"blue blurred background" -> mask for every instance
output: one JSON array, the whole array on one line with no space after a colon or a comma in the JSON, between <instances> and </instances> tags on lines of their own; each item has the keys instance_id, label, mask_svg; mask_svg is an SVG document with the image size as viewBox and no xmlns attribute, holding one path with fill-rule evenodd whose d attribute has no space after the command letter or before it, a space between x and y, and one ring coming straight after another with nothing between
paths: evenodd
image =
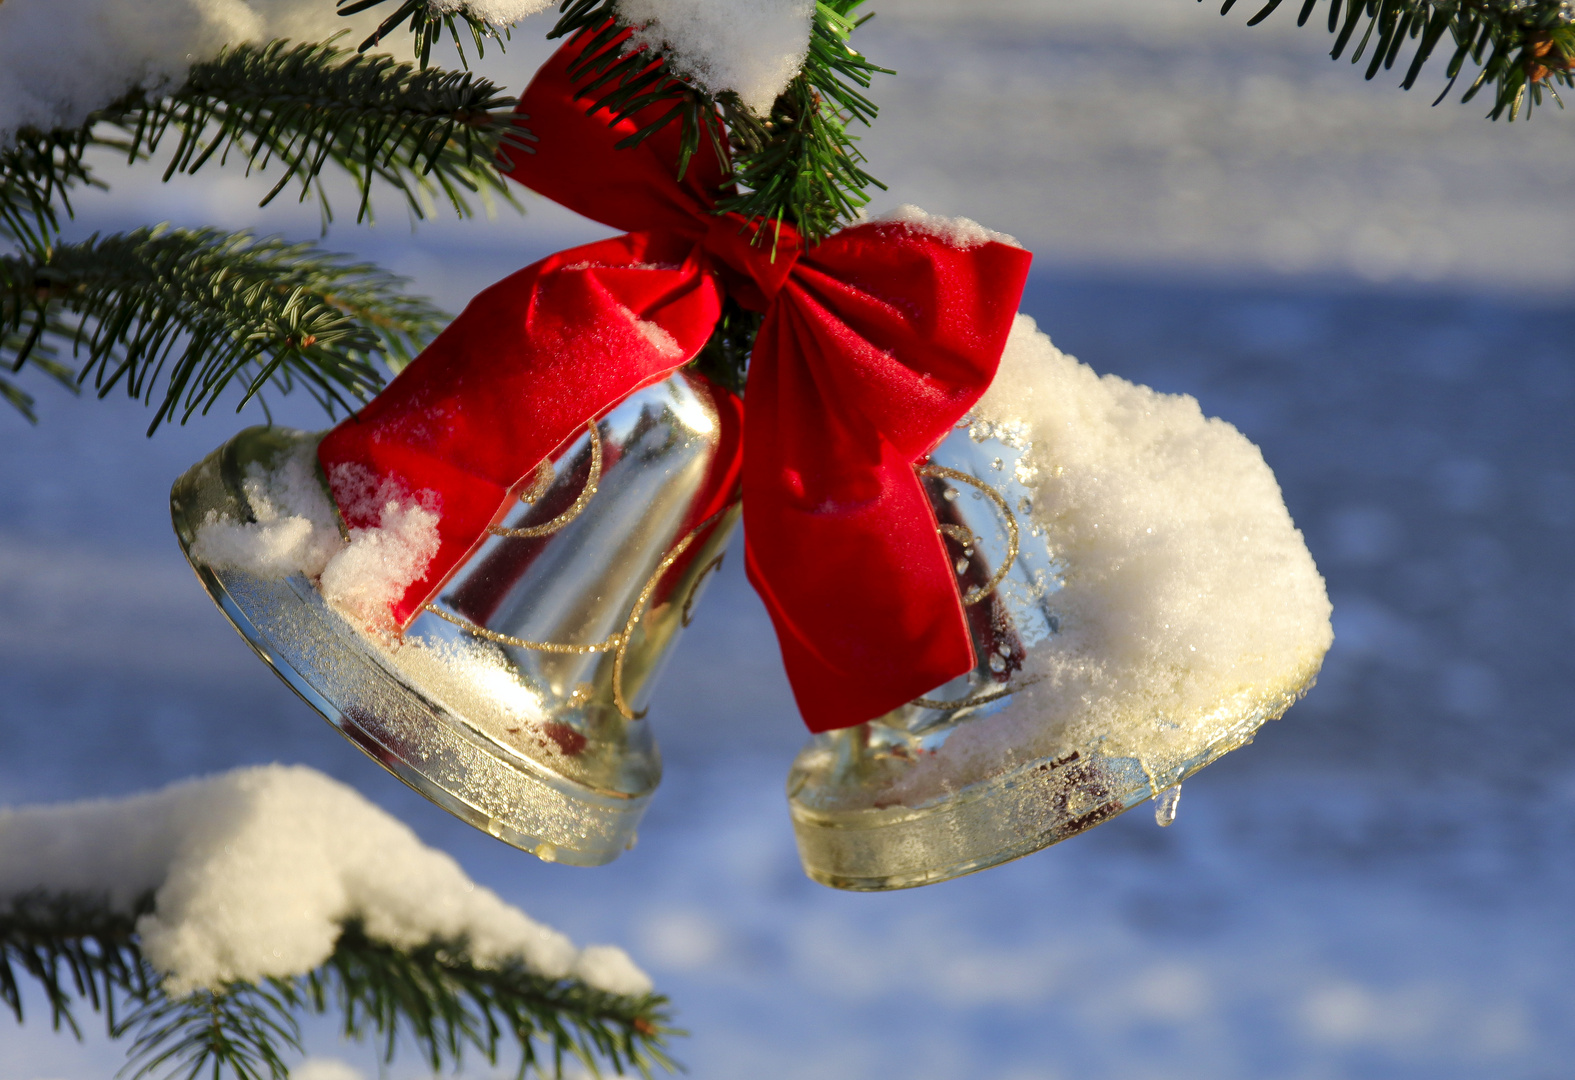
<instances>
[{"instance_id":1,"label":"blue blurred background","mask_svg":"<svg viewBox=\"0 0 1575 1080\"><path fill-rule=\"evenodd\" d=\"M903 74L876 96L888 109L865 146L891 197L1012 231L1037 252L1025 307L1060 346L1098 369L1197 399L1259 443L1330 586L1337 639L1316 690L1254 743L1188 782L1173 829L1138 811L1046 852L963 880L891 895L843 895L808 882L798 869L781 783L802 737L764 613L732 556L675 655L652 713L668 768L636 851L596 871L541 864L449 819L362 758L255 660L191 578L168 530L167 489L173 477L247 421L225 412L143 439L147 410L40 389L42 424L0 418L0 804L118 795L245 763L304 762L349 782L460 859L473 877L580 940L623 944L673 998L690 1035L677 1049L696 1080L976 1078L983 1080L1331 1080L1567 1077L1575 1043L1570 893L1575 822L1575 573L1568 558L1575 533L1575 132L1555 109L1512 127L1481 120L1482 106L1439 105L1327 61L1325 35L1278 18L1253 30L1186 0L988 1L887 0L863 44ZM526 218L410 226L392 204L375 230L336 224L326 242L398 268L450 309L520 264L606 231L533 200ZM146 168L82 207L80 232L167 219L316 235L315 209L254 207L267 184L232 172L163 187ZM86 1080L114 1072L122 1048L55 1035L37 1014L22 1028L0 1019L0 1080ZM490 70L517 86L545 53L534 19ZM377 1075L376 1053L312 1027L310 1053ZM288 402L278 419L320 427L306 402ZM410 1055L384 1075L424 1076Z\"/></svg>"}]
</instances>

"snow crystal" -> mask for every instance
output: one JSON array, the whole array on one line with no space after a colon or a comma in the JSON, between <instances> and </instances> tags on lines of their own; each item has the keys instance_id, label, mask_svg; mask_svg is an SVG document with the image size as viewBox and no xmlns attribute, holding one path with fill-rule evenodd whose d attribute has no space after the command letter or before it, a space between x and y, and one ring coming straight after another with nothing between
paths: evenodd
<instances>
[{"instance_id":1,"label":"snow crystal","mask_svg":"<svg viewBox=\"0 0 1575 1080\"><path fill-rule=\"evenodd\" d=\"M758 115L767 115L774 101L800 69L807 53L814 3L810 0L620 0L618 10L621 18L637 28L631 43L664 51L673 67L694 79L713 94L732 89L746 107Z\"/></svg>"},{"instance_id":2,"label":"snow crystal","mask_svg":"<svg viewBox=\"0 0 1575 1080\"><path fill-rule=\"evenodd\" d=\"M1015 247L1022 246L1013 236L994 231L967 218L952 218L931 214L912 204L906 204L877 219L876 223L895 223L904 225L909 232L932 236L956 248L965 250L993 242Z\"/></svg>"},{"instance_id":3,"label":"snow crystal","mask_svg":"<svg viewBox=\"0 0 1575 1080\"><path fill-rule=\"evenodd\" d=\"M389 484L343 482L335 486L349 495L345 509L353 518L377 517L377 527L350 529L348 543L340 535L334 509L318 478L314 441L303 441L269 473L254 463L243 485L255 522L235 522L211 513L197 529L191 548L192 558L218 569L241 569L272 581L299 573L317 579L324 598L343 614L367 628L382 631L391 628L390 606L425 572L438 547L438 515L428 499L415 498Z\"/></svg>"},{"instance_id":4,"label":"snow crystal","mask_svg":"<svg viewBox=\"0 0 1575 1080\"><path fill-rule=\"evenodd\" d=\"M234 980L302 975L326 961L346 920L360 919L370 937L403 948L413 948L435 939L467 939L472 962L491 968L518 961L546 978L578 977L595 988L618 994L646 994L652 983L621 950L605 945L578 951L568 939L469 880L452 857L422 845L413 832L352 789L306 767L274 765L244 769L127 798L0 810L0 897L13 898L35 891L104 897L115 910L129 912L140 897L153 893L155 909L136 924L144 951L176 995Z\"/></svg>"},{"instance_id":5,"label":"snow crystal","mask_svg":"<svg viewBox=\"0 0 1575 1080\"><path fill-rule=\"evenodd\" d=\"M1017 502L1024 546L1040 545L1062 570L1059 586L1040 601L1054 614L1055 631L1027 645L1017 691L999 711L968 721L887 792L910 806L1066 747L1098 748L1104 755L1141 759L1157 777L1174 773L1238 720L1271 711L1310 683L1332 641L1331 607L1321 578L1259 450L1228 423L1205 417L1192 397L1164 394L1095 371L1058 351L1029 317L1018 316L993 384L973 411L970 438L1002 438L1025 449L1011 482L1026 490L1027 503Z\"/></svg>"},{"instance_id":6,"label":"snow crystal","mask_svg":"<svg viewBox=\"0 0 1575 1080\"><path fill-rule=\"evenodd\" d=\"M317 42L349 28L353 34L377 13L354 20L341 19L326 0L5 0L0 5L0 146L5 146L18 128L73 126L136 86L152 88L180 79L191 64L215 57L225 45L282 38Z\"/></svg>"},{"instance_id":7,"label":"snow crystal","mask_svg":"<svg viewBox=\"0 0 1575 1080\"><path fill-rule=\"evenodd\" d=\"M644 340L654 348L660 357L670 360L679 360L684 358L684 351L678 342L670 333L656 322L634 318L636 328Z\"/></svg>"}]
</instances>

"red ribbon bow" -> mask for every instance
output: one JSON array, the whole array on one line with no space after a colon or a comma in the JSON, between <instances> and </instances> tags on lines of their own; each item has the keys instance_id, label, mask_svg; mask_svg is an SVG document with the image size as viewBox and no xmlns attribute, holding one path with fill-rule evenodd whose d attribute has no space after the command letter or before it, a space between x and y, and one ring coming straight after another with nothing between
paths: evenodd
<instances>
[{"instance_id":1,"label":"red ribbon bow","mask_svg":"<svg viewBox=\"0 0 1575 1080\"><path fill-rule=\"evenodd\" d=\"M566 72L580 51L573 41L542 67L519 103L539 141L535 155L509 151L512 178L568 207L629 234L557 253L489 287L379 396L324 438L319 454L341 508L355 507L348 484L391 479L407 491L440 493L439 550L426 572L392 608L399 625L406 626L477 546L534 467L594 417L642 386L662 380L697 354L714 330L725 294L765 316L751 355L744 424L742 477L747 571L773 619L798 707L813 732L847 727L872 719L974 668L975 658L958 587L932 508L914 468L982 395L994 376L1024 286L1030 255L997 241L962 246L899 222L857 224L806 250L790 226L755 246L748 221L711 211L725 175L704 145L679 181L676 124L623 151L614 145L652 118L641 114L612 126L605 111L588 117ZM349 527L375 526L375 507L345 517Z\"/></svg>"}]
</instances>

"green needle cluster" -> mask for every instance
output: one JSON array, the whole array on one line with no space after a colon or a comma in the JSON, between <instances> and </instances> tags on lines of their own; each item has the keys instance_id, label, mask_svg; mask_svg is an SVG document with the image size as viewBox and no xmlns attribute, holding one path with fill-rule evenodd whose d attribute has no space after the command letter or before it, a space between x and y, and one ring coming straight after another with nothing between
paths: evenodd
<instances>
[{"instance_id":1,"label":"green needle cluster","mask_svg":"<svg viewBox=\"0 0 1575 1080\"><path fill-rule=\"evenodd\" d=\"M30 364L75 387L91 386L100 398L119 388L156 407L149 434L165 421L208 411L233 382L243 387L237 409L271 385L282 393L301 385L331 413L375 392L383 383L374 360L398 367L444 324L442 314L426 302L402 294L402 280L369 265L354 263L310 245L209 229L188 230L153 227L0 257L0 343L13 374ZM0 379L0 393L30 415L33 402L13 383Z\"/></svg>"},{"instance_id":2,"label":"green needle cluster","mask_svg":"<svg viewBox=\"0 0 1575 1080\"><path fill-rule=\"evenodd\" d=\"M91 169L90 151L115 151L133 162L166 153L165 180L231 159L276 177L263 205L295 183L303 201L316 197L326 222L332 217L322 179L330 167L351 178L359 191L358 221L370 217L372 189L379 184L400 193L416 218L440 201L462 217L473 213L472 198L515 200L494 163L503 144L529 149L531 135L513 121L514 99L479 75L399 64L388 57L359 55L332 45L279 42L228 49L214 60L193 65L183 83L160 93L135 89L73 129L21 131L0 153L0 239L11 239L14 253L0 256L0 365L13 377L30 368L73 389L90 384L102 398L117 386L157 407L151 427L211 408L230 385L241 386L240 405L270 386L283 393L302 385L328 409L346 408L382 386L382 368L395 371L445 324L442 312L402 293L402 280L308 245L255 238L248 233L150 228L69 245L58 240L74 188L104 186ZM32 420L35 399L13 378L0 374L0 396Z\"/></svg>"},{"instance_id":3,"label":"green needle cluster","mask_svg":"<svg viewBox=\"0 0 1575 1080\"><path fill-rule=\"evenodd\" d=\"M1380 70L1391 70L1404 56L1409 56L1401 87L1411 89L1426 63L1447 39L1446 85L1438 100L1446 98L1469 65L1476 69L1460 100L1468 103L1489 85L1493 90L1492 119L1529 115L1545 93L1558 103L1557 86L1575 87L1575 15L1568 0L1327 0L1327 28L1336 37L1331 56L1338 60L1350 46L1352 64L1367 59L1366 78L1373 79ZM1260 23L1281 6L1284 0L1270 0L1250 19L1249 26ZM1297 25L1307 24L1321 0L1302 0ZM1222 14L1230 12L1237 0L1224 0Z\"/></svg>"},{"instance_id":4,"label":"green needle cluster","mask_svg":"<svg viewBox=\"0 0 1575 1080\"><path fill-rule=\"evenodd\" d=\"M72 1006L83 1003L104 1016L110 1037L130 1039L127 1079L287 1080L287 1057L302 1051L298 1016L338 1014L346 1038L378 1041L385 1061L392 1061L401 1039L414 1046L434 1073L459 1068L468 1055L478 1055L492 1067L517 1056L516 1076L562 1076L565 1061L648 1077L675 1067L665 1050L666 1040L679 1032L670 1026L667 999L659 995L627 996L598 991L573 978L553 979L532 973L520 964L482 968L470 961L465 941L434 940L414 948L400 948L371 938L357 921L344 924L331 956L319 967L299 977L230 982L221 988L172 997L139 949L136 920L153 909L147 896L129 913L116 911L103 901L84 896L29 894L0 911L0 1002L22 1021L24 979L39 985L48 999L54 1027L83 1036Z\"/></svg>"}]
</instances>

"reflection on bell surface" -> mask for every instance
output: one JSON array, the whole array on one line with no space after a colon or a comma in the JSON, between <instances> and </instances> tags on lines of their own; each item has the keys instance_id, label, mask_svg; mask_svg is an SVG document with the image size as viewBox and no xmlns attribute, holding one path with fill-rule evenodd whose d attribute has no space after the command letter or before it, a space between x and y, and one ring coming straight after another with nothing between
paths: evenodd
<instances>
[{"instance_id":1,"label":"reflection on bell surface","mask_svg":"<svg viewBox=\"0 0 1575 1080\"><path fill-rule=\"evenodd\" d=\"M991 391L919 468L957 575L978 661L975 670L867 724L814 736L792 766L787 791L805 872L825 885L854 890L896 889L946 880L1038 851L1160 795L1220 756L1250 741L1262 722L1278 717L1312 684L1331 638L1324 587L1257 448L1225 424L1204 419L1195 402L1092 374L1020 318Z\"/></svg>"},{"instance_id":2,"label":"reflection on bell surface","mask_svg":"<svg viewBox=\"0 0 1575 1080\"><path fill-rule=\"evenodd\" d=\"M326 498L314 451L321 436L275 428L245 430L183 476L171 492L176 533L199 578L242 635L291 687L363 750L417 790L465 821L547 860L587 866L608 862L634 843L638 821L661 776L660 756L643 714L655 680L739 517L732 491L715 490L735 475L718 456L736 452L736 434L724 433L717 388L702 378L682 373L635 393L557 450L518 490L519 499L402 635L378 633L328 602L320 575L220 555L203 531L239 523L271 543L295 523L276 503L304 497L268 480L308 463L316 497ZM329 535L330 552L345 550L342 539Z\"/></svg>"}]
</instances>

